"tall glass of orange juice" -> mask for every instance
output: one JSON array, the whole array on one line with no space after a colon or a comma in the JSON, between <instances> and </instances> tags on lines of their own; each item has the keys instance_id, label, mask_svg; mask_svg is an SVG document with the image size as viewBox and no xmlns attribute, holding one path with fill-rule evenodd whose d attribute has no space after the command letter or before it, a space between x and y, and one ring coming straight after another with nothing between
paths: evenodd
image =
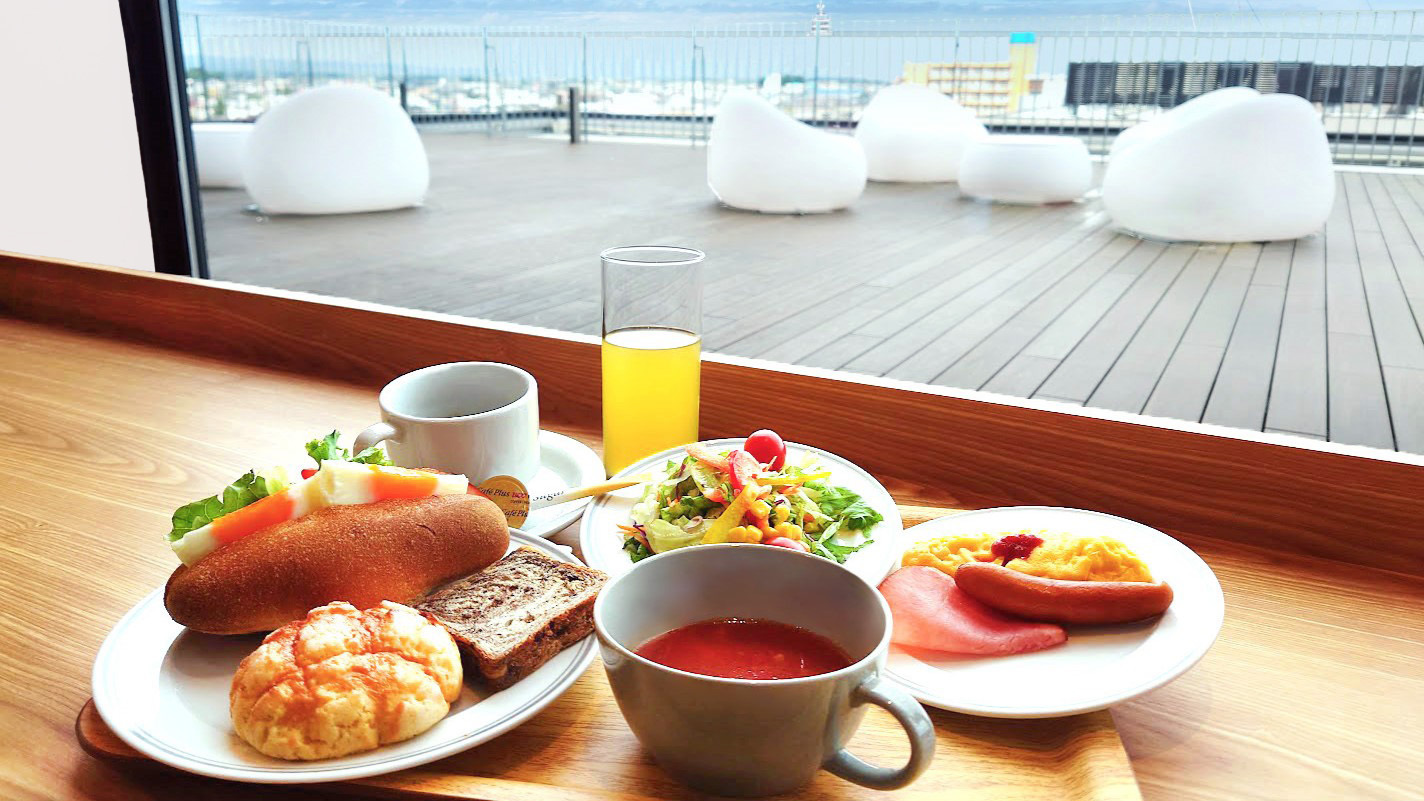
<instances>
[{"instance_id":1,"label":"tall glass of orange juice","mask_svg":"<svg viewBox=\"0 0 1424 801\"><path fill-rule=\"evenodd\" d=\"M702 275L703 252L688 248L663 246L639 246L608 249L601 254L603 304L602 389L604 464L610 475L651 454L698 440L699 415Z\"/></svg>"}]
</instances>

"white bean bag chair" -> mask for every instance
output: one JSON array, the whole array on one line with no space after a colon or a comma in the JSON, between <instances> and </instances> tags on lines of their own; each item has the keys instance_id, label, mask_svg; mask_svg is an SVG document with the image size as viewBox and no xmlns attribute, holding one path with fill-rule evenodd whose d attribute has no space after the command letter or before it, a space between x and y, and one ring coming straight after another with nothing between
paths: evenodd
<instances>
[{"instance_id":1,"label":"white bean bag chair","mask_svg":"<svg viewBox=\"0 0 1424 801\"><path fill-rule=\"evenodd\" d=\"M915 84L898 84L885 87L878 92L864 110L856 128L855 136L865 150L869 180L879 181L912 182L943 182L956 180L964 151L969 144L988 135L987 129L972 113L939 91Z\"/></svg>"},{"instance_id":2,"label":"white bean bag chair","mask_svg":"<svg viewBox=\"0 0 1424 801\"><path fill-rule=\"evenodd\" d=\"M1248 87L1228 87L1203 94L1156 116L1125 129L1114 139L1110 152L1113 156L1134 145L1151 139L1173 128L1237 103L1249 102L1261 96L1258 90Z\"/></svg>"},{"instance_id":3,"label":"white bean bag chair","mask_svg":"<svg viewBox=\"0 0 1424 801\"><path fill-rule=\"evenodd\" d=\"M1021 135L991 135L968 145L959 169L959 186L963 194L1006 203L1027 204L1049 204L1075 201L1089 190L1092 179L1092 164L1087 148L1079 138L1066 136Z\"/></svg>"},{"instance_id":4,"label":"white bean bag chair","mask_svg":"<svg viewBox=\"0 0 1424 801\"><path fill-rule=\"evenodd\" d=\"M409 117L394 99L367 86L336 85L302 91L262 115L252 129L244 172L246 188L264 214L331 214L375 211L419 205L423 200L429 184L429 165L422 142Z\"/></svg>"},{"instance_id":5,"label":"white bean bag chair","mask_svg":"<svg viewBox=\"0 0 1424 801\"><path fill-rule=\"evenodd\" d=\"M710 132L708 146L708 186L721 202L732 207L769 213L803 213L826 212L846 207L862 194L866 181L866 156L855 138L821 132L786 115L760 97L744 90L729 93L718 107Z\"/></svg>"},{"instance_id":6,"label":"white bean bag chair","mask_svg":"<svg viewBox=\"0 0 1424 801\"><path fill-rule=\"evenodd\" d=\"M196 122L191 125L192 138L200 188L243 188L243 173L247 143L254 126L250 123L216 122Z\"/></svg>"},{"instance_id":7,"label":"white bean bag chair","mask_svg":"<svg viewBox=\"0 0 1424 801\"><path fill-rule=\"evenodd\" d=\"M1185 116L1113 155L1103 180L1102 201L1116 225L1142 236L1170 241L1243 242L1296 239L1323 227L1334 203L1335 180L1325 132L1317 112L1308 101L1290 94L1270 94L1222 105L1201 114Z\"/></svg>"}]
</instances>

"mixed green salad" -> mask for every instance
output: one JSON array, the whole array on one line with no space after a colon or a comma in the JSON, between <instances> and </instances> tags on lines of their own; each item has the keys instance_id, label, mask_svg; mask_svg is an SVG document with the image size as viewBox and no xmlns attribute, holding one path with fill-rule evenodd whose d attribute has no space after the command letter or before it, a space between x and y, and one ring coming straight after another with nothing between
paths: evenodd
<instances>
[{"instance_id":1,"label":"mixed green salad","mask_svg":"<svg viewBox=\"0 0 1424 801\"><path fill-rule=\"evenodd\" d=\"M626 550L634 562L658 553L692 545L722 543L756 543L791 548L843 563L848 556L873 542L868 532L884 518L855 492L831 483L831 473L809 452L798 464L786 465L786 448L779 435L764 429L747 438L742 448L719 452L698 444L688 445L681 460L670 460L659 478L649 482L640 500L632 507L632 524L620 526Z\"/></svg>"}]
</instances>

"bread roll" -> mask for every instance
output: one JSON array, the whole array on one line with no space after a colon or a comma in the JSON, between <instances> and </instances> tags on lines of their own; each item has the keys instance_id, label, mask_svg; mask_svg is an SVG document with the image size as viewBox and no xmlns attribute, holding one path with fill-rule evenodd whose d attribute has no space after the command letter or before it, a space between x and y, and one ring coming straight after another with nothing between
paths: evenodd
<instances>
[{"instance_id":1,"label":"bread roll","mask_svg":"<svg viewBox=\"0 0 1424 801\"><path fill-rule=\"evenodd\" d=\"M188 628L212 634L235 634L270 631L305 616L310 609L343 600L359 608L373 607L386 600L412 604L438 585L479 570L502 558L510 540L504 514L488 499L474 495L451 495L322 508L299 519L280 523L222 547L190 567L181 565L170 577L165 590L165 605L172 619Z\"/></svg>"},{"instance_id":2,"label":"bread roll","mask_svg":"<svg viewBox=\"0 0 1424 801\"><path fill-rule=\"evenodd\" d=\"M389 602L361 612L341 601L315 609L267 636L262 645L241 662L232 681L229 698L232 721L238 735L264 755L289 760L325 759L373 749L383 744L408 739L430 728L447 715L450 703L459 696L463 674L460 652L447 630L409 607Z\"/></svg>"}]
</instances>

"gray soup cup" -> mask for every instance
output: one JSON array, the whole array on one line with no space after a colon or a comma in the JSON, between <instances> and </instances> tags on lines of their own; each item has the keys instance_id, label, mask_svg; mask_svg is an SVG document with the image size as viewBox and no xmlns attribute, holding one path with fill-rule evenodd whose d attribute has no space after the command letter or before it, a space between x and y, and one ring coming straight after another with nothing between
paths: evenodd
<instances>
[{"instance_id":1,"label":"gray soup cup","mask_svg":"<svg viewBox=\"0 0 1424 801\"><path fill-rule=\"evenodd\" d=\"M913 698L881 677L891 637L891 614L885 601L875 589L834 562L789 549L762 545L728 544L687 547L649 558L603 587L594 607L595 626L612 691L630 728L662 768L688 786L718 795L759 796L787 792L808 783L821 767L856 784L887 790L906 786L923 772L933 758L936 737L929 717ZM750 680L713 677L670 668L636 655L635 649L657 635L695 622L728 617L763 619L798 626L821 635L839 645L854 662L844 669L811 677L777 680ZM905 729L913 749L907 765L896 769L869 765L843 748L861 722L867 702L888 710Z\"/></svg>"}]
</instances>

